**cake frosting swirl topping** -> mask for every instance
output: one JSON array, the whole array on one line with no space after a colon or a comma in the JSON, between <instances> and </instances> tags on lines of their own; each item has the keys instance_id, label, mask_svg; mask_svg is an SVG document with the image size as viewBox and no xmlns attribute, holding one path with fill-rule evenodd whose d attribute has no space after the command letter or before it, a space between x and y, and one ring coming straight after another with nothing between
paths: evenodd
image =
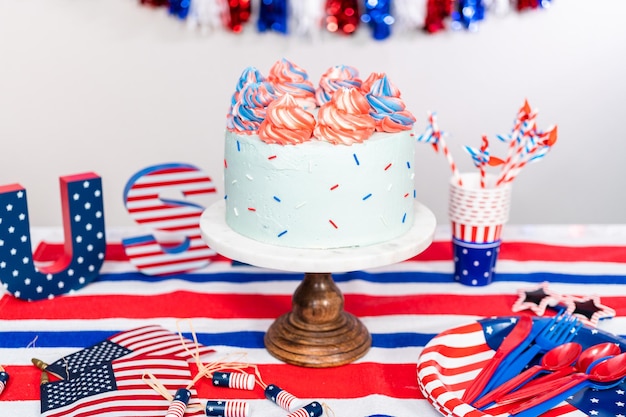
<instances>
[{"instance_id":1,"label":"cake frosting swirl topping","mask_svg":"<svg viewBox=\"0 0 626 417\"><path fill-rule=\"evenodd\" d=\"M268 106L266 119L261 123L258 134L260 139L266 143L272 143L284 145L302 143L310 139L312 135L315 124L315 119L313 115L298 105L295 99L289 94L284 94L283 96L275 100Z\"/></svg>"},{"instance_id":2,"label":"cake frosting swirl topping","mask_svg":"<svg viewBox=\"0 0 626 417\"><path fill-rule=\"evenodd\" d=\"M375 129L376 123L369 113L370 109L368 102L359 90L352 88L347 88L341 87L334 94L331 101L321 106L318 115L318 120L314 133L317 138L335 144L349 145L367 140L371 136Z\"/></svg>"},{"instance_id":3,"label":"cake frosting swirl topping","mask_svg":"<svg viewBox=\"0 0 626 417\"><path fill-rule=\"evenodd\" d=\"M376 121L376 130L391 133L412 129L416 119L406 108L404 102L400 97L400 91L384 76L373 83L370 90L366 97L372 109L370 113Z\"/></svg>"},{"instance_id":4,"label":"cake frosting swirl topping","mask_svg":"<svg viewBox=\"0 0 626 417\"><path fill-rule=\"evenodd\" d=\"M282 60L278 61L271 67L267 78L274 86L277 95L281 96L285 94L290 94L303 108L315 108L317 104L315 97L315 89L306 71L295 64L283 58Z\"/></svg>"},{"instance_id":5,"label":"cake frosting swirl topping","mask_svg":"<svg viewBox=\"0 0 626 417\"><path fill-rule=\"evenodd\" d=\"M243 86L238 98L231 111L227 119L227 128L231 131L235 131L246 134L256 134L266 115L266 109L269 104L277 98L273 86L267 82L253 82Z\"/></svg>"},{"instance_id":6,"label":"cake frosting swirl topping","mask_svg":"<svg viewBox=\"0 0 626 417\"><path fill-rule=\"evenodd\" d=\"M345 65L339 65L330 68L322 75L316 93L316 97L317 101L320 106L330 101L335 91L342 87L361 89L362 81L359 77L359 71L353 67Z\"/></svg>"},{"instance_id":7,"label":"cake frosting swirl topping","mask_svg":"<svg viewBox=\"0 0 626 417\"><path fill-rule=\"evenodd\" d=\"M247 134L258 134L264 142L286 145L302 143L312 138L338 145L349 145L367 140L375 131L393 133L412 129L416 118L407 110L399 90L384 73L373 72L362 82L356 68L345 65L332 66L323 74L317 88L313 86L306 71L283 57L272 66L266 78L255 66L245 69L238 80L227 118L227 130ZM270 113L268 122L259 130Z\"/></svg>"}]
</instances>

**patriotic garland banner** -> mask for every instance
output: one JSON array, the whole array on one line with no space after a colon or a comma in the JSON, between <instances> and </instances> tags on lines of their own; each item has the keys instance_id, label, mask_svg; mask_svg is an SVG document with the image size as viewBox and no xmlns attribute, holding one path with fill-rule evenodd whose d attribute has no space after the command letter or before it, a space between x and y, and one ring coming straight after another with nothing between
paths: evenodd
<instances>
[{"instance_id":1,"label":"patriotic garland banner","mask_svg":"<svg viewBox=\"0 0 626 417\"><path fill-rule=\"evenodd\" d=\"M171 16L186 22L188 26L206 31L223 30L234 33L240 33L252 26L260 33L274 32L286 35L291 34L306 37L317 37L322 31L347 35L363 30L369 31L375 40L385 40L395 33L406 33L422 31L431 34L448 29L458 31L477 31L479 25L487 15L503 15L511 11L522 12L551 7L552 0L347 0L139 0L142 5L165 8Z\"/></svg>"},{"instance_id":2,"label":"patriotic garland banner","mask_svg":"<svg viewBox=\"0 0 626 417\"><path fill-rule=\"evenodd\" d=\"M50 299L28 302L5 292L0 299L0 367L7 376L0 397L0 416L7 417L70 415L68 410L104 410L108 407L158 407L159 413L120 412L117 416L165 415L171 402L142 381L137 368L148 370L162 382L171 396L189 383L199 370L177 335L180 327L187 342L207 350L207 359L235 355L256 366L265 383L279 387L306 404L320 403L339 416L434 417L447 414L448 403L436 400L459 395L443 384L443 392L424 376L418 380L418 365L425 357L440 361L436 346L449 346L457 338L463 351L481 345L483 362L489 358L499 341L490 339L487 325L509 326L508 318L515 315L548 316L555 313L545 298L565 297L582 315L612 309L612 314L596 315L598 331L620 339L626 335L626 225L588 226L506 226L493 283L482 287L467 287L454 282L450 226L439 226L433 244L423 253L407 261L375 269L333 274L345 298L345 309L361 318L372 335L372 348L362 359L345 366L323 369L298 367L277 361L264 348L263 335L273 321L291 308L291 296L304 275L259 268L221 257L193 272L151 277L136 270L120 247L123 239L138 232L130 229L107 229L108 251L98 277L77 291ZM250 417L289 414L268 398L260 385L251 390L214 386L210 378L201 378L192 388L191 404L224 401L248 403ZM34 228L31 232L33 244L41 244L35 252L35 262L45 262L62 249L63 235L61 228ZM581 402L566 402L567 416L595 415L592 402L581 394ZM61 375L40 387L41 371L31 362L34 357L48 364L50 371ZM92 387L95 379L108 388L102 392L66 400L80 387ZM457 362L476 366L477 359L461 351ZM137 389L147 399L141 404L128 394ZM449 415L464 415L462 406ZM197 406L186 411L189 416L199 411ZM618 403L614 392L606 401ZM193 326L181 326L183 318ZM60 401L59 406L50 406L50 401Z\"/></svg>"}]
</instances>

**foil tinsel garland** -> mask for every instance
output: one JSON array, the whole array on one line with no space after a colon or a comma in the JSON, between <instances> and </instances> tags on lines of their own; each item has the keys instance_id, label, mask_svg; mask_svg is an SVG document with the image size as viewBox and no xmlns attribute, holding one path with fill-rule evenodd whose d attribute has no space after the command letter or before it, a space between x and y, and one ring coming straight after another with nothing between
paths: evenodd
<instances>
[{"instance_id":1,"label":"foil tinsel garland","mask_svg":"<svg viewBox=\"0 0 626 417\"><path fill-rule=\"evenodd\" d=\"M324 8L324 0L296 0L290 2L291 20L291 32L298 36L314 37L319 33L322 24Z\"/></svg>"},{"instance_id":2,"label":"foil tinsel garland","mask_svg":"<svg viewBox=\"0 0 626 417\"><path fill-rule=\"evenodd\" d=\"M168 6L170 14L177 17L181 19L186 19L188 14L191 3L191 0L169 0L169 6Z\"/></svg>"},{"instance_id":3,"label":"foil tinsel garland","mask_svg":"<svg viewBox=\"0 0 626 417\"><path fill-rule=\"evenodd\" d=\"M393 0L392 10L395 19L394 28L394 33L404 33L421 29L425 21L426 13L426 0Z\"/></svg>"},{"instance_id":4,"label":"foil tinsel garland","mask_svg":"<svg viewBox=\"0 0 626 417\"><path fill-rule=\"evenodd\" d=\"M365 0L364 12L361 18L362 21L370 26L372 30L372 35L374 39L380 40L388 38L391 34L391 26L395 21L394 17L391 14L391 0Z\"/></svg>"},{"instance_id":5,"label":"foil tinsel garland","mask_svg":"<svg viewBox=\"0 0 626 417\"><path fill-rule=\"evenodd\" d=\"M247 23L250 17L251 13L251 0L228 0L228 12L225 17L225 26L232 31L238 33L242 31L245 23Z\"/></svg>"},{"instance_id":6,"label":"foil tinsel garland","mask_svg":"<svg viewBox=\"0 0 626 417\"><path fill-rule=\"evenodd\" d=\"M331 32L339 32L348 35L353 34L358 27L360 20L360 14L358 2L357 0L327 0L325 7L326 12L325 25L326 29Z\"/></svg>"},{"instance_id":7,"label":"foil tinsel garland","mask_svg":"<svg viewBox=\"0 0 626 417\"><path fill-rule=\"evenodd\" d=\"M450 16L454 5L454 0L427 0L427 7L424 29L429 33L435 33L441 30L445 29L445 25L444 20Z\"/></svg>"},{"instance_id":8,"label":"foil tinsel garland","mask_svg":"<svg viewBox=\"0 0 626 417\"><path fill-rule=\"evenodd\" d=\"M482 0L459 0L451 14L451 19L452 21L451 28L457 30L462 28L472 31L477 31L478 27L477 23L484 19L485 7Z\"/></svg>"},{"instance_id":9,"label":"foil tinsel garland","mask_svg":"<svg viewBox=\"0 0 626 417\"><path fill-rule=\"evenodd\" d=\"M517 3L516 7L518 11L521 11L527 9L534 9L540 6L540 1L538 0L518 0Z\"/></svg>"},{"instance_id":10,"label":"foil tinsel garland","mask_svg":"<svg viewBox=\"0 0 626 417\"><path fill-rule=\"evenodd\" d=\"M262 0L260 5L259 16L257 23L257 27L260 33L270 30L285 34L288 32L287 23L287 13L288 9L287 0Z\"/></svg>"},{"instance_id":11,"label":"foil tinsel garland","mask_svg":"<svg viewBox=\"0 0 626 417\"><path fill-rule=\"evenodd\" d=\"M168 6L170 1L166 0L140 0L140 3L147 6L157 7Z\"/></svg>"},{"instance_id":12,"label":"foil tinsel garland","mask_svg":"<svg viewBox=\"0 0 626 417\"><path fill-rule=\"evenodd\" d=\"M189 10L187 21L189 26L192 27L196 26L204 31L211 31L221 29L223 26L223 18L228 12L228 5L226 0L192 0Z\"/></svg>"},{"instance_id":13,"label":"foil tinsel garland","mask_svg":"<svg viewBox=\"0 0 626 417\"><path fill-rule=\"evenodd\" d=\"M444 30L449 26L453 30L465 29L471 31L477 31L479 22L488 14L501 15L513 10L520 12L552 6L552 0L139 0L139 4L155 7L166 7L169 14L187 22L189 27L197 27L204 31L220 29L225 29L235 33L242 32L252 16L252 2L256 1L259 7L256 27L259 32L273 31L285 34L290 33L311 38L324 31L349 35L355 33L361 22L371 28L372 37L378 40L387 39L393 33L407 33L421 29L431 34Z\"/></svg>"}]
</instances>

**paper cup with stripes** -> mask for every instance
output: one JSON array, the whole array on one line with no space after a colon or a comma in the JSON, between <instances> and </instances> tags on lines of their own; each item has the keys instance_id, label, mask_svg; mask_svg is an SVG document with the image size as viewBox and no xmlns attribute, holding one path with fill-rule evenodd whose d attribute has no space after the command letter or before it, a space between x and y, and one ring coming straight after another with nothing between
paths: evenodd
<instances>
[{"instance_id":1,"label":"paper cup with stripes","mask_svg":"<svg viewBox=\"0 0 626 417\"><path fill-rule=\"evenodd\" d=\"M500 249L502 228L509 218L511 202L511 184L508 183L495 187L496 177L490 174L485 177L485 188L481 187L480 173L461 173L462 185L452 179L450 184L449 203L448 211L451 223L454 260L454 280L463 284L473 286L482 286L490 284L493 279L497 257Z\"/></svg>"}]
</instances>

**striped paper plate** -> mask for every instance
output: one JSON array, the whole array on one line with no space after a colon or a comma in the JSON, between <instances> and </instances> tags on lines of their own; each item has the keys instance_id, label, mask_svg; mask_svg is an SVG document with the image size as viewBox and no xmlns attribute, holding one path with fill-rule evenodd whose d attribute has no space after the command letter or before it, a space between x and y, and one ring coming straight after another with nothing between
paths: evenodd
<instances>
[{"instance_id":1,"label":"striped paper plate","mask_svg":"<svg viewBox=\"0 0 626 417\"><path fill-rule=\"evenodd\" d=\"M494 353L504 338L512 328L518 317L498 317L478 321L440 333L426 345L419 358L417 366L418 385L425 398L443 415L453 417L505 417L509 415L506 410L507 406L494 407L481 411L461 401L463 393ZM550 417L614 416L626 416L626 381L616 387L603 391L584 389L561 403L548 412ZM594 328L586 326L580 329L574 341L580 343L584 349L593 345L609 341L619 345L622 351L626 351L626 340ZM535 323L550 318L535 318Z\"/></svg>"}]
</instances>

